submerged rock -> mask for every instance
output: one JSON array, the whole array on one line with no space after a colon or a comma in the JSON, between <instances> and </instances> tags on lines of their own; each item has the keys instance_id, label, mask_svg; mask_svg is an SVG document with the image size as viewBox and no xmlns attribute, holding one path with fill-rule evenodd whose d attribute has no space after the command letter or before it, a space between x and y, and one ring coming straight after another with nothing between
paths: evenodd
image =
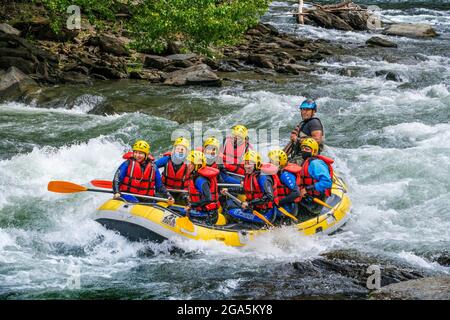
<instances>
[{"instance_id":1,"label":"submerged rock","mask_svg":"<svg viewBox=\"0 0 450 320\"><path fill-rule=\"evenodd\" d=\"M416 38L425 37L435 37L439 35L430 25L424 24L409 24L403 23L401 24L395 24L391 25L385 29L382 33L388 35L400 36Z\"/></svg>"},{"instance_id":2,"label":"submerged rock","mask_svg":"<svg viewBox=\"0 0 450 320\"><path fill-rule=\"evenodd\" d=\"M376 36L367 40L366 43L368 46L375 47L393 47L397 48L398 46L397 44L393 42L388 40L381 37Z\"/></svg>"},{"instance_id":3,"label":"submerged rock","mask_svg":"<svg viewBox=\"0 0 450 320\"><path fill-rule=\"evenodd\" d=\"M450 300L450 277L428 277L426 278L416 279L388 285L383 287L380 289L375 291L370 294L370 299L390 299L429 300Z\"/></svg>"}]
</instances>

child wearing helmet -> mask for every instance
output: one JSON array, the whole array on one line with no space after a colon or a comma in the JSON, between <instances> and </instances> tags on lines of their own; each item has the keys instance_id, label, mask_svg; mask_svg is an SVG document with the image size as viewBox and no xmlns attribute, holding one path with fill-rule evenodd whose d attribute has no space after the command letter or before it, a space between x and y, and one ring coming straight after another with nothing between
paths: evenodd
<instances>
[{"instance_id":1,"label":"child wearing helmet","mask_svg":"<svg viewBox=\"0 0 450 320\"><path fill-rule=\"evenodd\" d=\"M137 140L132 147L133 152L124 155L125 161L120 165L115 174L113 180L113 186L114 198L117 199L122 197L121 192L133 193L138 195L155 196L156 192L164 196L169 199L169 205L173 204L174 200L170 193L165 188L162 182L161 176L154 163L153 162L153 158L150 154L150 146L145 140Z\"/></svg>"},{"instance_id":2,"label":"child wearing helmet","mask_svg":"<svg viewBox=\"0 0 450 320\"><path fill-rule=\"evenodd\" d=\"M190 141L184 137L180 137L175 140L173 144L173 148L172 152L164 153L162 158L158 159L155 163L158 168L164 168L162 174L162 180L164 185L168 188L178 190L187 190L189 178L189 175L187 171L187 167L185 163L185 160L190 148ZM183 200L182 194L178 194L176 197L178 202Z\"/></svg>"},{"instance_id":3,"label":"child wearing helmet","mask_svg":"<svg viewBox=\"0 0 450 320\"><path fill-rule=\"evenodd\" d=\"M216 138L211 136L204 141L203 147L203 151L205 155L206 161L207 166L218 169L220 173L218 177L218 183L225 183L234 184L238 185L241 184L241 180L232 176L228 174L223 164L218 163L219 158L220 144L219 140Z\"/></svg>"},{"instance_id":4,"label":"child wearing helmet","mask_svg":"<svg viewBox=\"0 0 450 320\"><path fill-rule=\"evenodd\" d=\"M218 219L218 210L220 206L217 179L219 173L218 169L206 166L206 158L202 151L194 150L189 153L186 160L188 172L190 176L188 187L188 204L186 207L186 215L191 218L205 222L207 224L212 225L216 223Z\"/></svg>"},{"instance_id":5,"label":"child wearing helmet","mask_svg":"<svg viewBox=\"0 0 450 320\"><path fill-rule=\"evenodd\" d=\"M309 211L313 211L318 208L313 208L311 199L314 197L319 198L322 200L331 195L332 180L333 174L333 169L331 165L334 161L329 158L318 154L319 146L315 139L311 138L307 138L302 141L300 148L302 159L304 160L301 171L302 185L301 193L302 199L302 204L306 206Z\"/></svg>"},{"instance_id":6,"label":"child wearing helmet","mask_svg":"<svg viewBox=\"0 0 450 320\"><path fill-rule=\"evenodd\" d=\"M293 147L288 149L288 154L291 158L299 156L300 150L300 144L303 139L307 137L311 137L315 139L318 143L320 148L319 153L323 149L324 137L324 129L320 119L315 116L317 109L317 105L315 101L311 99L307 99L300 104L299 109L301 114L302 120L297 126L291 133L290 139Z\"/></svg>"},{"instance_id":7,"label":"child wearing helmet","mask_svg":"<svg viewBox=\"0 0 450 320\"><path fill-rule=\"evenodd\" d=\"M274 180L273 175L267 174L263 174L261 157L257 152L250 150L245 153L244 158L244 163L245 175L243 188L246 197L246 201L242 202L241 207L237 207L232 200L227 201L228 215L236 220L254 223L262 224L265 222L252 213L253 209L258 211L260 213L268 220L274 220L276 216L276 211L273 206L278 204L276 185L274 185ZM221 193L225 194L228 190L223 188Z\"/></svg>"},{"instance_id":8,"label":"child wearing helmet","mask_svg":"<svg viewBox=\"0 0 450 320\"><path fill-rule=\"evenodd\" d=\"M277 193L279 200L279 205L281 206L290 213L296 216L298 211L298 207L297 203L301 200L300 196L301 172L301 167L293 163L288 163L288 156L282 149L274 149L268 152L268 156L270 163L274 165L278 168L278 172L274 177L277 188ZM284 221L292 221L285 219L285 215L277 211L277 218Z\"/></svg>"},{"instance_id":9,"label":"child wearing helmet","mask_svg":"<svg viewBox=\"0 0 450 320\"><path fill-rule=\"evenodd\" d=\"M222 156L222 163L224 167L228 172L233 173L240 175L244 175L245 171L243 165L243 156L247 151L253 149L249 143L248 130L245 126L241 125L237 125L232 128L232 134L224 139L222 148L221 152Z\"/></svg>"}]
</instances>

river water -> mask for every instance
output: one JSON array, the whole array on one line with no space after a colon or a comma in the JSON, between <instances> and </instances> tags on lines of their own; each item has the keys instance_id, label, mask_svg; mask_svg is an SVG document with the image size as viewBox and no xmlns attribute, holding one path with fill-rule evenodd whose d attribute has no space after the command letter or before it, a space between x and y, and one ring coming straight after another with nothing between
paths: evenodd
<instances>
[{"instance_id":1,"label":"river water","mask_svg":"<svg viewBox=\"0 0 450 320\"><path fill-rule=\"evenodd\" d=\"M230 81L220 88L172 88L131 81L103 82L90 87L60 86L46 91L46 99L29 105L13 102L0 104L0 299L59 298L191 299L258 298L365 298L369 290L349 277L320 268L313 272L302 272L298 265L306 265L334 252L372 264L393 265L423 275L450 275L449 254L450 238L450 3L445 1L367 1L362 3L379 5L383 19L399 22L431 23L442 36L431 40L418 40L388 37L399 44L398 50L360 49L372 34L363 32L346 32L296 25L293 18L285 14L294 9L296 2L274 2L264 19L283 31L313 38L325 38L353 50L354 54L346 54L321 62L324 71L305 76L293 76L267 80L242 74L239 81ZM110 179L121 160L121 154L133 140L143 137L151 142L155 156L169 149L172 131L182 128L192 130L195 121L202 121L203 129L214 128L224 130L239 122L255 129L279 129L280 141L272 141L270 145L285 144L291 129L298 121L297 105L306 97L317 97L320 106L319 114L326 128L327 154L336 158L336 167L348 183L353 204L351 218L340 233L330 236L302 237L292 228L286 227L263 236L258 242L241 249L225 247L219 243L184 241L160 244L131 242L94 222L95 210L109 196L86 193L64 195L48 193L46 186L49 180L65 180L81 183L97 178ZM388 81L374 73L381 70L393 71L402 78L402 82ZM342 76L339 69L358 68L355 77ZM105 116L100 111L109 106L120 112ZM262 151L267 150L269 144L261 144Z\"/></svg>"}]
</instances>

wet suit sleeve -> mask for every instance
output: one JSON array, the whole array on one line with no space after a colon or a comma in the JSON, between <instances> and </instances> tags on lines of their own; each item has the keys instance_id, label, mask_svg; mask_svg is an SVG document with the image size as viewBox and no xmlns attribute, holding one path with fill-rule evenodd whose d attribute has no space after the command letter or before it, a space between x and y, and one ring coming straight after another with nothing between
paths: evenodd
<instances>
[{"instance_id":1,"label":"wet suit sleeve","mask_svg":"<svg viewBox=\"0 0 450 320\"><path fill-rule=\"evenodd\" d=\"M332 187L332 181L331 179L329 170L326 164L321 160L315 160L310 162L308 169L308 171L312 178L318 181L314 185L315 190L319 192L323 193L328 189Z\"/></svg>"},{"instance_id":2,"label":"wet suit sleeve","mask_svg":"<svg viewBox=\"0 0 450 320\"><path fill-rule=\"evenodd\" d=\"M163 156L163 157L159 159L156 161L155 162L156 167L159 168L164 167L167 163L169 159L169 156Z\"/></svg>"},{"instance_id":3,"label":"wet suit sleeve","mask_svg":"<svg viewBox=\"0 0 450 320\"><path fill-rule=\"evenodd\" d=\"M154 171L155 169L155 187L157 192L167 198L173 197L172 196L166 189L162 181L161 175L155 164Z\"/></svg>"},{"instance_id":4,"label":"wet suit sleeve","mask_svg":"<svg viewBox=\"0 0 450 320\"><path fill-rule=\"evenodd\" d=\"M191 202L190 204L192 207L203 206L208 204L212 202L212 198L210 190L210 185L208 181L204 178L200 177L196 179L195 183L195 187L198 191L202 193L202 200L197 202Z\"/></svg>"},{"instance_id":5,"label":"wet suit sleeve","mask_svg":"<svg viewBox=\"0 0 450 320\"><path fill-rule=\"evenodd\" d=\"M263 193L263 194L262 198L258 199L251 200L249 203L250 206L255 205L261 204L273 201L274 200L273 181L271 177L264 175L260 175L258 178L258 182L260 186Z\"/></svg>"},{"instance_id":6,"label":"wet suit sleeve","mask_svg":"<svg viewBox=\"0 0 450 320\"><path fill-rule=\"evenodd\" d=\"M280 201L280 205L281 205L294 202L295 199L300 196L300 190L297 184L296 183L296 178L294 174L287 172L283 172L280 177L280 179L284 186L285 186L291 190L290 194L285 197L281 200Z\"/></svg>"},{"instance_id":7,"label":"wet suit sleeve","mask_svg":"<svg viewBox=\"0 0 450 320\"><path fill-rule=\"evenodd\" d=\"M113 179L113 192L116 193L120 192L119 190L120 184L124 179L126 175L128 168L128 161L126 161L122 163L118 169L117 169Z\"/></svg>"}]
</instances>

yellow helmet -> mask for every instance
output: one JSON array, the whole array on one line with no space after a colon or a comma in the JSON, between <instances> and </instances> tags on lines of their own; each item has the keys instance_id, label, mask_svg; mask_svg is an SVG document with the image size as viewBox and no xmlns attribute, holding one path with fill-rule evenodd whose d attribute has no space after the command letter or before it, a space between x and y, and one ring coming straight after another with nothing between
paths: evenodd
<instances>
[{"instance_id":1,"label":"yellow helmet","mask_svg":"<svg viewBox=\"0 0 450 320\"><path fill-rule=\"evenodd\" d=\"M232 135L235 137L240 137L243 139L247 138L248 136L248 130L245 126L241 125L235 125L232 129Z\"/></svg>"},{"instance_id":2,"label":"yellow helmet","mask_svg":"<svg viewBox=\"0 0 450 320\"><path fill-rule=\"evenodd\" d=\"M287 164L288 160L288 157L286 153L281 149L275 149L270 151L269 150L268 157L272 163L278 166L283 167Z\"/></svg>"},{"instance_id":3,"label":"yellow helmet","mask_svg":"<svg viewBox=\"0 0 450 320\"><path fill-rule=\"evenodd\" d=\"M244 155L244 161L249 161L255 163L255 167L258 171L261 168L262 164L261 158L260 154L252 150L248 150Z\"/></svg>"},{"instance_id":4,"label":"yellow helmet","mask_svg":"<svg viewBox=\"0 0 450 320\"><path fill-rule=\"evenodd\" d=\"M192 162L190 163L194 164L194 171L197 171L202 168L206 166L206 159L204 154L203 153L203 152L196 150L192 150L187 157L187 161Z\"/></svg>"},{"instance_id":5,"label":"yellow helmet","mask_svg":"<svg viewBox=\"0 0 450 320\"><path fill-rule=\"evenodd\" d=\"M205 148L209 146L213 146L218 149L220 148L220 144L219 140L212 136L208 138L207 138L204 143L203 147Z\"/></svg>"},{"instance_id":6,"label":"yellow helmet","mask_svg":"<svg viewBox=\"0 0 450 320\"><path fill-rule=\"evenodd\" d=\"M143 140L137 140L132 147L132 150L135 151L140 151L148 155L150 151L150 144Z\"/></svg>"},{"instance_id":7,"label":"yellow helmet","mask_svg":"<svg viewBox=\"0 0 450 320\"><path fill-rule=\"evenodd\" d=\"M183 146L187 148L185 149L190 149L190 141L187 139L183 137L180 137L178 138L174 141L173 146L181 145Z\"/></svg>"},{"instance_id":8,"label":"yellow helmet","mask_svg":"<svg viewBox=\"0 0 450 320\"><path fill-rule=\"evenodd\" d=\"M313 157L317 155L319 150L319 146L316 140L312 138L309 137L302 140L300 148L301 148L304 146L311 148L311 154Z\"/></svg>"}]
</instances>

